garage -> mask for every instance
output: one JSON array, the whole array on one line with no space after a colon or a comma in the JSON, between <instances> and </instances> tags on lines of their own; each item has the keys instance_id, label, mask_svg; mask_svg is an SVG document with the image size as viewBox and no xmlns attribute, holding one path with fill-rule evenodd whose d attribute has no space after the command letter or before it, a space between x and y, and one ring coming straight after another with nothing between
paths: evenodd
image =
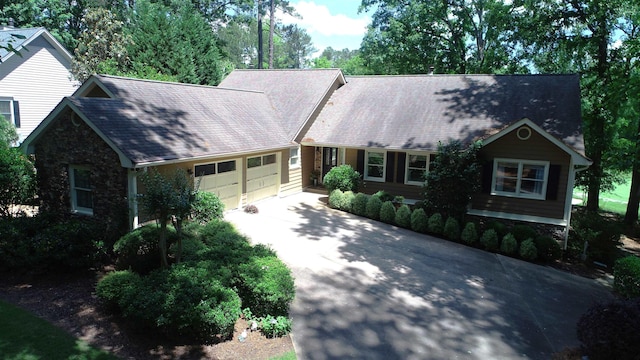
<instances>
[{"instance_id":1,"label":"garage","mask_svg":"<svg viewBox=\"0 0 640 360\"><path fill-rule=\"evenodd\" d=\"M225 209L233 209L239 207L241 192L241 172L237 169L241 159L234 159L195 165L194 172L197 187L199 183L199 190L215 193L225 205Z\"/></svg>"},{"instance_id":2,"label":"garage","mask_svg":"<svg viewBox=\"0 0 640 360\"><path fill-rule=\"evenodd\" d=\"M274 196L278 194L279 173L278 157L276 153L257 156L247 158L247 190L246 188L247 203L250 204L256 201L269 197Z\"/></svg>"}]
</instances>

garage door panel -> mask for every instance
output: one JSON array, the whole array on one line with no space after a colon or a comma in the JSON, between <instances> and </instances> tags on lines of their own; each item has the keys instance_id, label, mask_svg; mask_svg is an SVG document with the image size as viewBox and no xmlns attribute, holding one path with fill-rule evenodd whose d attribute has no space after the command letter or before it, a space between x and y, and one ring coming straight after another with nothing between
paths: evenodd
<instances>
[{"instance_id":1,"label":"garage door panel","mask_svg":"<svg viewBox=\"0 0 640 360\"><path fill-rule=\"evenodd\" d=\"M250 203L268 197L277 195L278 189L278 184L279 168L277 160L276 162L258 166L255 166L247 169L247 182L246 180L247 202ZM267 157L274 155L266 155L263 159Z\"/></svg>"},{"instance_id":2,"label":"garage door panel","mask_svg":"<svg viewBox=\"0 0 640 360\"><path fill-rule=\"evenodd\" d=\"M196 177L196 182L199 182L199 190L215 193L224 204L226 209L233 209L238 207L240 200L240 192L241 192L239 179L240 173L236 170L232 171L228 171L221 173Z\"/></svg>"}]
</instances>

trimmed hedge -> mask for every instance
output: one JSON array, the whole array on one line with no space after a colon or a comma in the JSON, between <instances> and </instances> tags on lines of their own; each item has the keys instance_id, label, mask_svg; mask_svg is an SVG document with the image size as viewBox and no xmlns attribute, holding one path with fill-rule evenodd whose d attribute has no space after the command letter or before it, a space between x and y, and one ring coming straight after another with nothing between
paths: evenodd
<instances>
[{"instance_id":1,"label":"trimmed hedge","mask_svg":"<svg viewBox=\"0 0 640 360\"><path fill-rule=\"evenodd\" d=\"M125 270L130 269L135 272L141 274L146 274L160 267L160 258L158 245L160 234L160 227L154 224L149 224L136 229L126 234L115 243L113 249L117 258L116 265L116 270ZM177 234L175 230L172 226L167 226L167 244L171 244L177 240Z\"/></svg>"},{"instance_id":2,"label":"trimmed hedge","mask_svg":"<svg viewBox=\"0 0 640 360\"><path fill-rule=\"evenodd\" d=\"M383 203L381 199L380 198L375 196L370 196L367 202L366 209L366 216L371 219L375 220L379 220L380 212Z\"/></svg>"},{"instance_id":3,"label":"trimmed hedge","mask_svg":"<svg viewBox=\"0 0 640 360\"><path fill-rule=\"evenodd\" d=\"M365 216L366 214L366 209L368 200L368 196L366 194L362 193L357 193L354 198L352 202L352 206L351 207L354 214L360 216Z\"/></svg>"},{"instance_id":4,"label":"trimmed hedge","mask_svg":"<svg viewBox=\"0 0 640 360\"><path fill-rule=\"evenodd\" d=\"M395 206L392 202L393 201L385 201L382 205L380 211L380 220L383 222L390 224L395 224L396 211Z\"/></svg>"},{"instance_id":5,"label":"trimmed hedge","mask_svg":"<svg viewBox=\"0 0 640 360\"><path fill-rule=\"evenodd\" d=\"M441 235L443 232L444 226L444 222L441 214L437 213L435 213L429 217L428 224L428 229L430 233Z\"/></svg>"},{"instance_id":6,"label":"trimmed hedge","mask_svg":"<svg viewBox=\"0 0 640 360\"><path fill-rule=\"evenodd\" d=\"M518 243L515 237L510 233L509 233L503 237L500 247L500 251L505 254L508 255L513 255L517 253L518 247Z\"/></svg>"},{"instance_id":7,"label":"trimmed hedge","mask_svg":"<svg viewBox=\"0 0 640 360\"><path fill-rule=\"evenodd\" d=\"M295 294L294 281L290 271L283 262L276 257L266 257L262 258L253 258L250 262L239 265L238 275L239 281L238 286L238 292L242 300L243 307L249 307L254 315L261 316L271 315L276 316L286 316L289 310L289 306L293 299Z\"/></svg>"},{"instance_id":8,"label":"trimmed hedge","mask_svg":"<svg viewBox=\"0 0 640 360\"><path fill-rule=\"evenodd\" d=\"M491 251L495 251L499 249L499 240L498 235L496 231L492 229L487 229L482 235L480 239L480 243L484 246L485 249Z\"/></svg>"},{"instance_id":9,"label":"trimmed hedge","mask_svg":"<svg viewBox=\"0 0 640 360\"><path fill-rule=\"evenodd\" d=\"M525 240L521 243L519 253L522 258L526 260L531 261L535 260L538 256L538 252L533 239L530 238Z\"/></svg>"},{"instance_id":10,"label":"trimmed hedge","mask_svg":"<svg viewBox=\"0 0 640 360\"><path fill-rule=\"evenodd\" d=\"M424 209L422 208L417 208L412 212L411 217L411 229L416 232L425 233L428 231L428 218Z\"/></svg>"},{"instance_id":11,"label":"trimmed hedge","mask_svg":"<svg viewBox=\"0 0 640 360\"><path fill-rule=\"evenodd\" d=\"M225 207L223 203L216 194L205 191L198 191L195 196L195 200L192 206L192 220L203 225L215 219L222 219Z\"/></svg>"},{"instance_id":12,"label":"trimmed hedge","mask_svg":"<svg viewBox=\"0 0 640 360\"><path fill-rule=\"evenodd\" d=\"M633 256L627 256L616 261L613 269L614 281L614 290L623 297L628 299L631 298L640 297L640 258Z\"/></svg>"},{"instance_id":13,"label":"trimmed hedge","mask_svg":"<svg viewBox=\"0 0 640 360\"><path fill-rule=\"evenodd\" d=\"M411 211L408 205L404 204L398 208L398 209L396 213L395 222L398 226L409 229L411 228Z\"/></svg>"},{"instance_id":14,"label":"trimmed hedge","mask_svg":"<svg viewBox=\"0 0 640 360\"><path fill-rule=\"evenodd\" d=\"M523 224L518 224L513 226L510 232L512 233L516 240L520 243L528 239L535 239L539 236L536 230L531 227L531 226Z\"/></svg>"},{"instance_id":15,"label":"trimmed hedge","mask_svg":"<svg viewBox=\"0 0 640 360\"><path fill-rule=\"evenodd\" d=\"M332 168L323 178L323 185L328 191L330 193L339 188L343 192L350 191L357 192L360 182L360 174L349 165L341 165Z\"/></svg>"},{"instance_id":16,"label":"trimmed hedge","mask_svg":"<svg viewBox=\"0 0 640 360\"><path fill-rule=\"evenodd\" d=\"M478 232L477 234L476 224L472 222L468 222L462 231L461 236L462 241L469 245L474 245L478 240Z\"/></svg>"},{"instance_id":17,"label":"trimmed hedge","mask_svg":"<svg viewBox=\"0 0 640 360\"><path fill-rule=\"evenodd\" d=\"M456 241L460 239L460 227L458 222L455 218L451 217L450 217L446 220L443 231L443 235L449 239L452 240Z\"/></svg>"},{"instance_id":18,"label":"trimmed hedge","mask_svg":"<svg viewBox=\"0 0 640 360\"><path fill-rule=\"evenodd\" d=\"M334 209L338 209L344 211L346 198L343 191L339 189L332 190L329 196L329 206Z\"/></svg>"},{"instance_id":19,"label":"trimmed hedge","mask_svg":"<svg viewBox=\"0 0 640 360\"><path fill-rule=\"evenodd\" d=\"M562 249L556 240L549 236L539 236L534 240L535 246L536 244L538 258L543 261L548 262L554 261L560 259L562 256Z\"/></svg>"}]
</instances>

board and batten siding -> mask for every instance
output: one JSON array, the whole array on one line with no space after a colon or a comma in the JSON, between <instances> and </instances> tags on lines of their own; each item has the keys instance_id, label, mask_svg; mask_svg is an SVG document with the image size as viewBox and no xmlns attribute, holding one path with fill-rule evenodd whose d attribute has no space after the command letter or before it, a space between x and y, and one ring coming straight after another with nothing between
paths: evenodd
<instances>
[{"instance_id":1,"label":"board and batten siding","mask_svg":"<svg viewBox=\"0 0 640 360\"><path fill-rule=\"evenodd\" d=\"M20 114L20 126L17 130L20 137L19 142L23 141L55 107L64 97L72 94L76 89L77 83L71 79L69 70L71 65L52 45L43 38L39 37L31 42L27 47L28 51L21 51L22 56L13 56L0 65L0 97L10 97L19 102Z\"/></svg>"},{"instance_id":2,"label":"board and batten siding","mask_svg":"<svg viewBox=\"0 0 640 360\"><path fill-rule=\"evenodd\" d=\"M535 131L531 131L531 137L526 140L522 140L517 137L517 129L483 147L481 151L481 158L485 163L484 171L493 171L493 162L495 158L501 158L522 160L549 161L551 166L559 165L559 174L557 184L557 192L552 200L548 197L544 200L524 199L520 198L492 195L487 191L474 195L472 201L472 209L476 210L532 216L556 219L564 219L564 213L570 162L570 156L551 142ZM483 174L483 182L491 181L493 175ZM483 184L484 190L490 190L490 184Z\"/></svg>"}]
</instances>

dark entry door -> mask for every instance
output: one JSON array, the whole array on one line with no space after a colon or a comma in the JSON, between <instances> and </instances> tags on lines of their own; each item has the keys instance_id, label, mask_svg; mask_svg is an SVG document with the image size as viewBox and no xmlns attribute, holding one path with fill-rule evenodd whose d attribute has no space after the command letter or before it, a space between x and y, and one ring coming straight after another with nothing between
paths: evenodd
<instances>
[{"instance_id":1,"label":"dark entry door","mask_svg":"<svg viewBox=\"0 0 640 360\"><path fill-rule=\"evenodd\" d=\"M323 150L323 157L322 178L330 170L334 167L338 165L338 148L325 147Z\"/></svg>"}]
</instances>

